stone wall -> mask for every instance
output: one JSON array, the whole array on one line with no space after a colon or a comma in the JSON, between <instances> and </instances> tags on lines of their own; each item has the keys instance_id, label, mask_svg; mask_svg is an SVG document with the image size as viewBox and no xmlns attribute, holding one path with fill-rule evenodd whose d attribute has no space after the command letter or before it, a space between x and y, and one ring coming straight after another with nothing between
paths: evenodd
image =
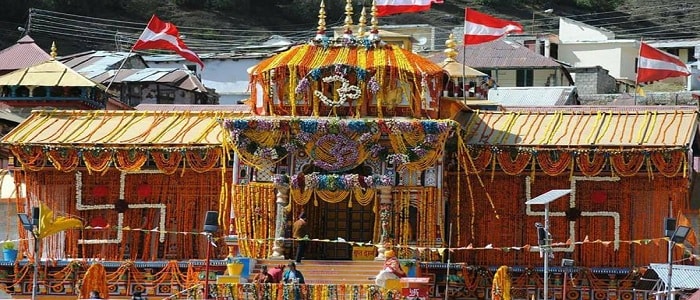
<instances>
[{"instance_id":1,"label":"stone wall","mask_svg":"<svg viewBox=\"0 0 700 300\"><path fill-rule=\"evenodd\" d=\"M616 91L616 79L609 75L607 70L599 66L594 67L588 67L568 68L569 72L575 75L575 83L580 94L597 94L612 93Z\"/></svg>"},{"instance_id":2,"label":"stone wall","mask_svg":"<svg viewBox=\"0 0 700 300\"><path fill-rule=\"evenodd\" d=\"M693 92L682 91L684 92L646 93L646 97L637 96L637 105L685 105L698 106L698 100L693 98ZM579 100L582 105L634 105L634 95L629 93L617 94L587 94L579 93ZM612 103L616 100L619 100L615 103Z\"/></svg>"}]
</instances>

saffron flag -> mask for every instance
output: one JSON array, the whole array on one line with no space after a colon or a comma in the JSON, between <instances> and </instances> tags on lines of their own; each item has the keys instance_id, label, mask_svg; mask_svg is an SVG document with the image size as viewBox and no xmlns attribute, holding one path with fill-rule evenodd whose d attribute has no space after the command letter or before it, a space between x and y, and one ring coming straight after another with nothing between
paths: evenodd
<instances>
[{"instance_id":1,"label":"saffron flag","mask_svg":"<svg viewBox=\"0 0 700 300\"><path fill-rule=\"evenodd\" d=\"M171 23L160 20L157 16L153 15L147 26L137 41L132 48L132 50L137 50L158 49L174 51L187 60L197 63L204 69L204 64L197 54L188 48L180 37L178 29Z\"/></svg>"},{"instance_id":2,"label":"saffron flag","mask_svg":"<svg viewBox=\"0 0 700 300\"><path fill-rule=\"evenodd\" d=\"M414 13L419 12L426 11L430 9L432 3L442 3L444 0L376 0L377 16L384 16L403 13Z\"/></svg>"},{"instance_id":3,"label":"saffron flag","mask_svg":"<svg viewBox=\"0 0 700 300\"><path fill-rule=\"evenodd\" d=\"M495 40L509 33L523 33L523 27L520 23L497 18L466 7L465 12L464 39L464 45L473 45L487 42Z\"/></svg>"},{"instance_id":4,"label":"saffron flag","mask_svg":"<svg viewBox=\"0 0 700 300\"><path fill-rule=\"evenodd\" d=\"M690 221L685 215L685 214L679 211L677 221L678 219L678 225L681 226L686 226L691 228L690 232L686 238L686 242L688 242L694 248L697 244L697 238L694 230L692 225Z\"/></svg>"},{"instance_id":5,"label":"saffron flag","mask_svg":"<svg viewBox=\"0 0 700 300\"><path fill-rule=\"evenodd\" d=\"M637 82L647 82L656 81L667 78L672 77L689 76L690 72L685 64L677 57L668 53L655 48L643 42L641 42L639 54L637 74Z\"/></svg>"}]
</instances>

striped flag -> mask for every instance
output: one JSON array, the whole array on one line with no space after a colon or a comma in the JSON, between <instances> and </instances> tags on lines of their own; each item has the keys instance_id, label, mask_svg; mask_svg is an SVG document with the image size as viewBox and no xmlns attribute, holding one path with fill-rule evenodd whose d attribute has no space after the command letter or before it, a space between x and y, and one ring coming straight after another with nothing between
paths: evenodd
<instances>
[{"instance_id":1,"label":"striped flag","mask_svg":"<svg viewBox=\"0 0 700 300\"><path fill-rule=\"evenodd\" d=\"M637 82L646 82L657 81L665 78L686 76L690 75L690 72L685 64L677 57L668 53L655 48L643 42L641 42L639 54L637 74Z\"/></svg>"},{"instance_id":2,"label":"striped flag","mask_svg":"<svg viewBox=\"0 0 700 300\"><path fill-rule=\"evenodd\" d=\"M523 33L523 28L520 23L497 18L466 7L465 12L464 39L464 45L473 45L487 42L495 40L509 33Z\"/></svg>"},{"instance_id":3,"label":"striped flag","mask_svg":"<svg viewBox=\"0 0 700 300\"><path fill-rule=\"evenodd\" d=\"M377 16L386 16L395 14L408 13L414 13L419 12L426 11L430 9L432 3L443 3L443 0L376 0Z\"/></svg>"}]
</instances>

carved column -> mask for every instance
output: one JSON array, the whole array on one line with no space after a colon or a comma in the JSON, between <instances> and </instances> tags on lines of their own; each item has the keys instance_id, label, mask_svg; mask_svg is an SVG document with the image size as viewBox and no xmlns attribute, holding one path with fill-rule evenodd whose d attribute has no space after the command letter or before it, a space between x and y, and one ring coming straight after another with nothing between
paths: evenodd
<instances>
[{"instance_id":1,"label":"carved column","mask_svg":"<svg viewBox=\"0 0 700 300\"><path fill-rule=\"evenodd\" d=\"M284 227L286 223L286 217L285 208L289 202L289 188L285 186L277 186L276 202L277 206L276 213L276 218L275 239L273 247L273 252L269 259L285 259L284 254Z\"/></svg>"},{"instance_id":2,"label":"carved column","mask_svg":"<svg viewBox=\"0 0 700 300\"><path fill-rule=\"evenodd\" d=\"M393 198L392 197L392 187L388 186L377 187L380 193L380 206L379 210L381 226L381 232L380 241L377 246L378 254L375 260L385 260L384 252L386 251L385 243L389 242L389 233L392 215Z\"/></svg>"}]
</instances>

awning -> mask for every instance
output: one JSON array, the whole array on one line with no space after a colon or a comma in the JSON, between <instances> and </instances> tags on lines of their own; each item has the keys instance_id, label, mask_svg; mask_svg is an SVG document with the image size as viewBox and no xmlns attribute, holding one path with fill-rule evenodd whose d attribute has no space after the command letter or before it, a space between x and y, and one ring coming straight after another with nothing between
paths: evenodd
<instances>
[{"instance_id":1,"label":"awning","mask_svg":"<svg viewBox=\"0 0 700 300\"><path fill-rule=\"evenodd\" d=\"M0 170L0 199L17 199L17 189L15 183L14 178L12 174L9 170ZM20 198L25 197L26 191L24 184L20 184Z\"/></svg>"},{"instance_id":2,"label":"awning","mask_svg":"<svg viewBox=\"0 0 700 300\"><path fill-rule=\"evenodd\" d=\"M565 108L550 108L546 111L525 109L505 111L476 111L470 120L466 123L465 138L467 144L516 146L523 147L542 147L546 146L567 147L618 147L622 146L643 147L688 147L698 130L698 111L689 107L674 109L650 107L641 107L634 110L628 110L617 107L595 108L576 108L569 106Z\"/></svg>"},{"instance_id":3,"label":"awning","mask_svg":"<svg viewBox=\"0 0 700 300\"><path fill-rule=\"evenodd\" d=\"M673 288L678 289L700 289L700 266L680 265L673 265L671 281ZM668 285L668 273L669 265L667 264L651 263L650 267L659 277L660 280L666 285Z\"/></svg>"},{"instance_id":4,"label":"awning","mask_svg":"<svg viewBox=\"0 0 700 300\"><path fill-rule=\"evenodd\" d=\"M249 115L249 112L223 111L114 111L98 110L96 111L33 111L30 117L15 128L1 139L3 143L14 145L28 145L74 147L78 146L93 147L97 144L104 148L115 147L161 147L165 145L171 147L204 146L220 146L224 140L225 131L219 123L220 120Z\"/></svg>"},{"instance_id":5,"label":"awning","mask_svg":"<svg viewBox=\"0 0 700 300\"><path fill-rule=\"evenodd\" d=\"M72 87L93 87L97 85L96 83L59 62L55 60L50 60L34 66L22 69L0 76L0 86L49 86Z\"/></svg>"}]
</instances>

